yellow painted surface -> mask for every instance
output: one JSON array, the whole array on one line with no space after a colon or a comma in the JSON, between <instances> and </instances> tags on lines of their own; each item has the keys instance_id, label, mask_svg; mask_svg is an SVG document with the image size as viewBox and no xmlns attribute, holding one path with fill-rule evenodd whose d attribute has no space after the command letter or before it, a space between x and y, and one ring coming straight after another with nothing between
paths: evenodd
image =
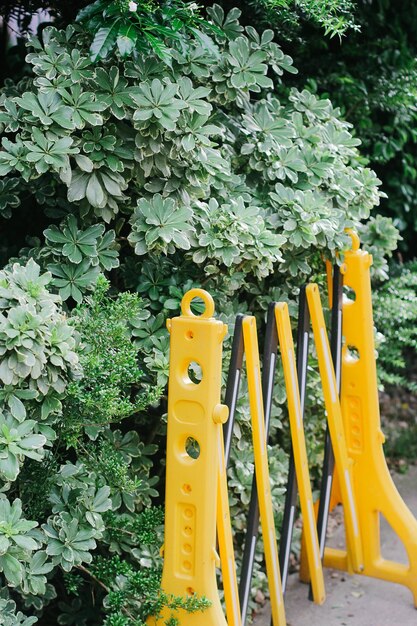
<instances>
[{"instance_id":1,"label":"yellow painted surface","mask_svg":"<svg viewBox=\"0 0 417 626\"><path fill-rule=\"evenodd\" d=\"M286 621L281 582L274 518L271 495L263 404L258 343L255 318L251 316L246 316L242 323L247 373L253 442L259 507L267 573L271 604L273 626L286 626Z\"/></svg>"},{"instance_id":2,"label":"yellow painted surface","mask_svg":"<svg viewBox=\"0 0 417 626\"><path fill-rule=\"evenodd\" d=\"M342 382L341 401L348 452L353 462L354 494L357 505L361 533L363 540L364 574L405 585L410 589L417 607L417 521L403 501L394 484L386 464L383 449L384 436L381 432L375 354L370 276L371 256L359 247L359 239L355 233L351 233L353 248L345 254L344 284L353 291L354 299L345 300L343 310L343 332L345 343L342 359ZM403 543L408 556L408 566L383 559L380 544L380 513L384 516ZM347 562L346 552L326 549L325 564L345 570ZM342 500L345 505L346 500L342 492Z\"/></svg>"},{"instance_id":3,"label":"yellow painted surface","mask_svg":"<svg viewBox=\"0 0 417 626\"><path fill-rule=\"evenodd\" d=\"M225 600L227 620L228 626L240 626L242 624L235 564L233 540L228 498L226 466L225 461L223 433L222 429L218 430L218 446L219 462L218 485L217 529Z\"/></svg>"},{"instance_id":4,"label":"yellow painted surface","mask_svg":"<svg viewBox=\"0 0 417 626\"><path fill-rule=\"evenodd\" d=\"M306 289L306 293L308 302L317 354L330 435L338 472L340 488L344 505L344 514L347 544L349 557L354 571L359 572L363 570L363 558L359 519L354 492L352 463L348 456L347 445L335 375L331 355L330 347L318 288L317 284L309 284Z\"/></svg>"},{"instance_id":5,"label":"yellow painted surface","mask_svg":"<svg viewBox=\"0 0 417 626\"><path fill-rule=\"evenodd\" d=\"M205 611L192 614L181 610L175 613L183 626L227 626L218 594L216 579L216 519L219 472L219 432L228 410L220 404L222 354L222 344L227 328L222 322L214 319L214 304L210 294L201 290L192 290L184 296L182 303L182 315L169 321L170 339L170 373L168 393L168 429L166 485L165 540L162 588L166 593L184 596L195 594L206 596L213 604ZM201 297L207 307L202 315L194 316L189 308L194 297ZM171 610L165 609L160 616L148 618L147 624L162 626L171 615ZM189 364L198 364L202 371L202 381L197 384L189 377ZM199 449L199 458L193 458L187 452L187 441Z\"/></svg>"},{"instance_id":6,"label":"yellow painted surface","mask_svg":"<svg viewBox=\"0 0 417 626\"><path fill-rule=\"evenodd\" d=\"M277 303L275 307L275 316L277 327L283 367L289 414L292 444L303 523L303 533L310 577L312 585L313 596L315 603L322 604L325 599L325 590L321 558L316 525L316 520L309 473L306 447L303 423L301 411L300 395L297 376L296 362L288 307L287 303Z\"/></svg>"}]
</instances>

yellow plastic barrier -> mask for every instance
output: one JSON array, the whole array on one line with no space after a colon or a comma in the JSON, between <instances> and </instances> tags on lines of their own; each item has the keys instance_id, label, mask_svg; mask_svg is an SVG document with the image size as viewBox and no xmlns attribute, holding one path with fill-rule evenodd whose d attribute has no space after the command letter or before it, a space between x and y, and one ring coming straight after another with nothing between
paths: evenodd
<instances>
[{"instance_id":1,"label":"yellow plastic barrier","mask_svg":"<svg viewBox=\"0 0 417 626\"><path fill-rule=\"evenodd\" d=\"M228 626L241 626L242 622L240 607L234 555L233 539L229 507L227 484L227 477L224 448L223 429L218 429L218 445L219 463L218 486L217 527L222 574Z\"/></svg>"},{"instance_id":2,"label":"yellow plastic barrier","mask_svg":"<svg viewBox=\"0 0 417 626\"><path fill-rule=\"evenodd\" d=\"M380 428L380 422L375 355L370 276L371 256L359 247L360 243L356 233L350 233L353 241L352 249L345 253L344 285L351 290L351 298L345 301L343 309L343 333L345 340L342 361L342 382L341 403L349 457L353 460L354 496L357 505L361 534L363 538L363 569L362 574L405 585L410 589L417 607L417 521L404 503L393 482L386 464L382 445L385 440ZM403 543L410 563L406 565L383 559L380 543L380 513L384 516ZM344 551L325 549L325 565L344 570L348 569L348 554ZM342 492L342 501L346 505L346 498Z\"/></svg>"},{"instance_id":3,"label":"yellow plastic barrier","mask_svg":"<svg viewBox=\"0 0 417 626\"><path fill-rule=\"evenodd\" d=\"M280 573L273 511L271 497L263 403L261 381L258 343L255 318L251 316L246 316L242 323L246 361L249 396L255 463L255 470L260 516L263 538L267 573L272 613L272 621L274 626L286 626L286 621Z\"/></svg>"},{"instance_id":4,"label":"yellow plastic barrier","mask_svg":"<svg viewBox=\"0 0 417 626\"><path fill-rule=\"evenodd\" d=\"M303 522L303 531L314 600L318 604L322 604L325 600L325 591L323 574L311 486L308 465L307 455L301 410L300 395L297 377L296 364L292 334L287 303L276 303L275 308L275 316L277 327L287 395L292 444Z\"/></svg>"},{"instance_id":5,"label":"yellow plastic barrier","mask_svg":"<svg viewBox=\"0 0 417 626\"><path fill-rule=\"evenodd\" d=\"M227 626L218 594L216 579L216 517L219 474L219 432L228 415L227 407L220 403L222 355L222 342L228 327L220 321L213 319L214 305L212 297L205 291L193 289L184 296L181 305L182 315L169 321L170 339L170 376L168 394L168 431L167 454L165 540L162 588L166 593L181 596L197 594L206 596L213 604L204 612L188 613L182 610L175 613L183 626ZM147 624L151 626L164 624L171 616L172 610L164 609L160 615L148 618ZM191 301L197 297L202 298L206 307L203 315L195 316L190 309ZM202 372L201 383L192 379L190 369L195 364L199 365Z\"/></svg>"},{"instance_id":6,"label":"yellow plastic barrier","mask_svg":"<svg viewBox=\"0 0 417 626\"><path fill-rule=\"evenodd\" d=\"M182 315L167 322L171 338L168 422L165 542L165 553L162 587L166 593L181 596L196 594L210 598L212 604L205 612L191 613L176 609L174 615L180 619L182 626L241 626L241 621L228 499L222 424L228 419L228 409L220 401L222 343L228 327L213 318L214 304L210 294L195 288L185 295L181 305ZM384 439L380 426L369 271L372 261L371 255L359 249L359 238L351 232L353 247L346 253L343 268L345 286L349 288L351 297L343 303L343 333L345 340L342 356L342 387L340 401L318 288L315 284L307 285L306 292L317 353L331 440L337 467L331 505L340 500L344 506L347 550L325 549L324 564L331 567L396 582L410 588L417 607L417 522L402 500L393 483L385 461L382 445ZM256 482L272 611L273 626L285 626L286 622L271 496L256 322L253 316L245 316L242 322L243 340L246 363L255 463ZM311 577L314 599L318 604L324 601L325 593L306 452L293 343L287 304L277 303L274 310L286 384L294 458L304 524L302 576L307 579L306 560ZM410 562L406 565L386 560L381 553L379 524L382 513L404 544ZM216 550L216 521L224 582L227 622L222 609L216 584L216 567L220 562ZM160 615L147 618L148 626L163 625L172 615L172 609L164 608ZM204 299L205 311L201 316L192 315L191 301L197 297ZM193 372L198 365L201 370L201 379L195 379Z\"/></svg>"},{"instance_id":7,"label":"yellow plastic barrier","mask_svg":"<svg viewBox=\"0 0 417 626\"><path fill-rule=\"evenodd\" d=\"M358 572L363 570L363 558L358 513L354 495L352 463L348 456L341 410L330 348L317 284L309 284L306 289L307 298L310 312L319 365L320 374L331 440L337 466L341 493L344 504L344 515L347 544L350 558L353 569Z\"/></svg>"}]
</instances>

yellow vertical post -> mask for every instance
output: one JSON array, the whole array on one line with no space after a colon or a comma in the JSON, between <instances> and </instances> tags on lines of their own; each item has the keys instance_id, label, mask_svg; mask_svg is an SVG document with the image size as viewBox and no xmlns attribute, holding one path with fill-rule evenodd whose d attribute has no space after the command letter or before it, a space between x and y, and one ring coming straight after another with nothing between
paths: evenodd
<instances>
[{"instance_id":1,"label":"yellow vertical post","mask_svg":"<svg viewBox=\"0 0 417 626\"><path fill-rule=\"evenodd\" d=\"M343 311L343 333L345 340L342 358L342 383L341 400L348 451L353 463L354 489L363 541L364 557L363 574L404 585L410 589L417 607L417 522L397 491L387 467L382 446L384 437L381 431L375 354L370 273L372 258L366 251L361 250L358 236L351 231L352 249L345 253L344 284L352 290L352 298L345 301ZM381 553L379 520L381 512L404 544L409 561L407 565L386 560ZM345 570L347 561L345 552L327 549L325 553L325 564ZM342 503L346 506L346 498L342 492Z\"/></svg>"},{"instance_id":2,"label":"yellow vertical post","mask_svg":"<svg viewBox=\"0 0 417 626\"><path fill-rule=\"evenodd\" d=\"M352 465L348 455L342 416L336 381L318 287L316 284L309 284L306 289L319 365L320 374L331 440L337 467L344 507L344 515L348 552L353 569L359 572L363 570L363 557L357 508L354 495Z\"/></svg>"},{"instance_id":3,"label":"yellow vertical post","mask_svg":"<svg viewBox=\"0 0 417 626\"><path fill-rule=\"evenodd\" d=\"M305 537L303 532L301 539L300 562L299 577L302 582L306 583L310 583L310 576L307 559ZM330 501L328 510L332 511L337 505L341 503L341 499L340 488L336 464L334 466ZM327 283L328 301L329 310L333 308L333 280L334 268L332 262L326 259L325 263ZM318 515L320 500L317 500L314 505L315 515L317 520ZM349 563L348 571L353 574L353 570ZM341 276L343 273L341 270Z\"/></svg>"},{"instance_id":4,"label":"yellow vertical post","mask_svg":"<svg viewBox=\"0 0 417 626\"><path fill-rule=\"evenodd\" d=\"M227 475L225 459L223 430L219 428L218 435L218 447L219 463L218 486L217 528L222 575L228 626L241 626L242 621L240 607L234 555L233 539L229 507L227 484Z\"/></svg>"},{"instance_id":5,"label":"yellow vertical post","mask_svg":"<svg viewBox=\"0 0 417 626\"><path fill-rule=\"evenodd\" d=\"M166 505L164 563L162 581L162 589L168 594L183 596L196 594L205 596L213 603L205 612L190 613L180 610L174 614L180 620L181 626L227 626L218 594L216 579L216 519L219 460L218 450L219 432L228 414L227 407L220 404L222 352L222 342L228 327L220 321L213 319L214 304L210 295L203 290L193 289L184 296L181 305L182 315L169 321L170 339L170 374L168 392L168 429L166 475ZM150 617L147 622L148 626L162 625L171 617L172 611L165 607L160 615ZM193 299L199 297L204 301L205 310L201 316L193 315L190 306ZM201 382L195 381L190 375L190 369L195 363L201 367Z\"/></svg>"},{"instance_id":6,"label":"yellow vertical post","mask_svg":"<svg viewBox=\"0 0 417 626\"><path fill-rule=\"evenodd\" d=\"M324 581L316 523L315 513L309 473L306 447L301 409L300 396L298 383L293 341L287 303L277 303L274 308L282 359L289 414L292 444L303 522L303 532L310 576L312 584L313 598L316 604L322 604L325 599L325 592Z\"/></svg>"},{"instance_id":7,"label":"yellow vertical post","mask_svg":"<svg viewBox=\"0 0 417 626\"><path fill-rule=\"evenodd\" d=\"M260 370L259 353L255 318L251 316L246 316L242 323L246 361L251 418L255 464L255 470L260 516L264 546L266 565L272 612L272 621L274 626L286 626L286 621L280 574L274 518L271 495L264 416Z\"/></svg>"}]
</instances>

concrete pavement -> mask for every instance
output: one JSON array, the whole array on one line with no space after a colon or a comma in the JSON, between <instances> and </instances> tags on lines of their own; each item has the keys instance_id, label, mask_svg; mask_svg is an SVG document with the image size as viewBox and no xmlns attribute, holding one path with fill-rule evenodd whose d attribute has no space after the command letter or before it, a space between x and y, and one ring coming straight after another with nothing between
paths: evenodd
<instances>
[{"instance_id":1,"label":"concrete pavement","mask_svg":"<svg viewBox=\"0 0 417 626\"><path fill-rule=\"evenodd\" d=\"M296 574L290 576L285 599L288 626L417 626L417 611L414 607L410 591L402 586L357 575L352 576L332 570L325 570L325 577L327 600L323 606L317 606L308 600L308 586L300 583ZM401 494L411 510L417 517L417 466L412 466L405 475L395 475L394 479ZM403 547L388 525L383 521L381 525L381 544L384 557L407 563ZM270 626L270 608L267 604L254 622L255 626ZM344 537L343 528L339 526L329 544L340 548Z\"/></svg>"}]
</instances>

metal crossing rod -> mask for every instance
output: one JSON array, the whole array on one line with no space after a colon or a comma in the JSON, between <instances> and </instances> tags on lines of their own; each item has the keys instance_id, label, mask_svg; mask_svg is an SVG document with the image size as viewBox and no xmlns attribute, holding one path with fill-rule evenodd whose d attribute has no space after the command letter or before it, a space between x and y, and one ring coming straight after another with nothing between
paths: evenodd
<instances>
[{"instance_id":1,"label":"metal crossing rod","mask_svg":"<svg viewBox=\"0 0 417 626\"><path fill-rule=\"evenodd\" d=\"M294 526L298 492L293 449L291 445L289 464L286 497L284 509L284 514L280 537L280 542L279 557L283 591L285 593L288 577L290 553ZM300 397L300 408L301 420L304 416L307 374L310 324L310 317L306 298L305 285L300 289L299 303L296 357L298 382Z\"/></svg>"},{"instance_id":2,"label":"metal crossing rod","mask_svg":"<svg viewBox=\"0 0 417 626\"><path fill-rule=\"evenodd\" d=\"M250 596L252 575L255 557L256 544L259 532L259 513L258 496L256 478L256 473L254 473L251 493L251 497L247 521L247 525L239 589L239 596L242 618L242 623L245 623L246 619ZM264 407L265 429L266 437L268 437L274 380L275 369L277 354L278 339L274 311L275 303L270 303L268 310L263 359L262 382L262 388ZM243 343L242 345L242 360L243 358Z\"/></svg>"},{"instance_id":3,"label":"metal crossing rod","mask_svg":"<svg viewBox=\"0 0 417 626\"><path fill-rule=\"evenodd\" d=\"M343 299L343 277L339 266L335 264L333 268L333 275L331 295L331 323L330 346L336 381L338 395L340 396L341 386L341 366L342 344ZM319 505L318 507L317 526L321 558L323 558L325 548L328 519L332 490L335 465L335 459L331 442L329 427L327 424L325 439L325 447ZM313 599L311 584L310 586L309 599Z\"/></svg>"},{"instance_id":4,"label":"metal crossing rod","mask_svg":"<svg viewBox=\"0 0 417 626\"><path fill-rule=\"evenodd\" d=\"M236 407L240 384L241 373L243 362L244 349L242 323L245 316L239 313L236 318L232 346L224 403L229 408L229 417L223 428L225 456L226 467L229 461L235 416Z\"/></svg>"}]
</instances>

